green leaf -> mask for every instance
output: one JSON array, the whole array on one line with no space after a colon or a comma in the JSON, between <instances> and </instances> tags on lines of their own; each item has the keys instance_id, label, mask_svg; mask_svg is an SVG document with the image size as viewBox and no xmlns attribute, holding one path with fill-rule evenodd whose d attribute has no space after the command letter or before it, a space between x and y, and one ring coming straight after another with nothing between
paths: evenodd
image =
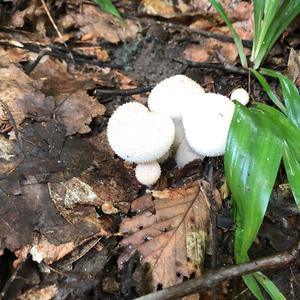
<instances>
[{"instance_id":1,"label":"green leaf","mask_svg":"<svg viewBox=\"0 0 300 300\"><path fill-rule=\"evenodd\" d=\"M258 24L255 20L255 25L258 25L258 28L255 28L254 32L257 36L253 39L256 41L252 49L252 54L251 59L254 63L254 69L258 69L262 61L271 49L279 37L292 21L300 12L300 1L290 0L265 0L265 5L260 5L260 9L264 8L263 16ZM254 4L257 5L259 0L256 0Z\"/></svg>"},{"instance_id":2,"label":"green leaf","mask_svg":"<svg viewBox=\"0 0 300 300\"><path fill-rule=\"evenodd\" d=\"M265 113L256 110L248 109L236 103L235 111L228 135L225 155L224 160L226 178L233 198L237 205L237 223L235 247L235 258L238 264L247 260L247 252L255 238L263 220L279 167L283 150L283 141L273 133L273 122L266 117Z\"/></svg>"},{"instance_id":3,"label":"green leaf","mask_svg":"<svg viewBox=\"0 0 300 300\"><path fill-rule=\"evenodd\" d=\"M264 77L257 71L251 68L250 69L251 71L255 76L260 83L267 94L272 101L281 111L285 113L286 111L285 107L284 106L276 94L277 93L274 93L270 86Z\"/></svg>"},{"instance_id":4,"label":"green leaf","mask_svg":"<svg viewBox=\"0 0 300 300\"><path fill-rule=\"evenodd\" d=\"M113 15L116 17L123 23L124 21L121 15L112 2L112 0L95 0L95 1L104 11Z\"/></svg>"},{"instance_id":5,"label":"green leaf","mask_svg":"<svg viewBox=\"0 0 300 300\"><path fill-rule=\"evenodd\" d=\"M255 272L254 275L255 279L261 284L273 300L283 300L287 299L285 297L280 291L274 283L266 276L263 273L259 272Z\"/></svg>"},{"instance_id":6,"label":"green leaf","mask_svg":"<svg viewBox=\"0 0 300 300\"><path fill-rule=\"evenodd\" d=\"M299 209L300 211L300 161L298 157L298 160L293 150L287 147L285 147L283 154L283 158L284 164L288 179L294 198Z\"/></svg>"},{"instance_id":7,"label":"green leaf","mask_svg":"<svg viewBox=\"0 0 300 300\"><path fill-rule=\"evenodd\" d=\"M219 1L220 0L210 0L210 2L221 16L225 22L229 29L233 37L241 62L242 66L245 68L247 68L247 60L244 51L243 45L241 40L239 36L235 30L225 11Z\"/></svg>"},{"instance_id":8,"label":"green leaf","mask_svg":"<svg viewBox=\"0 0 300 300\"><path fill-rule=\"evenodd\" d=\"M262 68L261 73L268 76L274 77L279 79L282 91L282 93L286 108L286 112L291 121L299 128L300 128L300 96L297 88L293 81L291 80L287 77L278 72L271 70Z\"/></svg>"},{"instance_id":9,"label":"green leaf","mask_svg":"<svg viewBox=\"0 0 300 300\"><path fill-rule=\"evenodd\" d=\"M258 104L250 110L255 111L260 113L264 113L266 118L268 118L269 122L273 122L273 131L289 148L293 150L298 159L300 156L300 130L296 127L294 123L283 114L274 108L264 104Z\"/></svg>"},{"instance_id":10,"label":"green leaf","mask_svg":"<svg viewBox=\"0 0 300 300\"><path fill-rule=\"evenodd\" d=\"M243 280L249 289L257 299L262 300L264 300L264 298L259 287L255 278L252 273L247 275L242 276Z\"/></svg>"}]
</instances>

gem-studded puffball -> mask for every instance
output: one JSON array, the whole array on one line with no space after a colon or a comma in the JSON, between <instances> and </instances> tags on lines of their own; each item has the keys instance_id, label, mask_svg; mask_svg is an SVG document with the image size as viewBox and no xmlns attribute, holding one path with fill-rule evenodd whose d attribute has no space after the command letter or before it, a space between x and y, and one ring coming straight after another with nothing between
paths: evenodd
<instances>
[{"instance_id":1,"label":"gem-studded puffball","mask_svg":"<svg viewBox=\"0 0 300 300\"><path fill-rule=\"evenodd\" d=\"M156 182L159 178L161 174L161 169L159 163L156 161L152 162L151 162L143 164L139 164L136 166L135 173L137 179L140 183L149 187L156 183Z\"/></svg>"},{"instance_id":2,"label":"gem-studded puffball","mask_svg":"<svg viewBox=\"0 0 300 300\"><path fill-rule=\"evenodd\" d=\"M178 167L180 169L182 168L189 163L197 159L202 159L205 157L203 156L198 154L193 151L188 144L184 138L179 145L179 146L177 149L175 156L175 160Z\"/></svg>"},{"instance_id":3,"label":"gem-studded puffball","mask_svg":"<svg viewBox=\"0 0 300 300\"><path fill-rule=\"evenodd\" d=\"M191 148L197 153L204 156L216 156L223 155L225 151L227 137L235 106L233 102L226 97L219 94L207 93L202 96L201 101L196 102L185 111L183 115L183 123L186 139Z\"/></svg>"},{"instance_id":4,"label":"gem-studded puffball","mask_svg":"<svg viewBox=\"0 0 300 300\"><path fill-rule=\"evenodd\" d=\"M176 75L162 81L155 86L152 90L149 95L148 102L148 106L150 110L154 112L158 112L166 114L173 119L180 119L184 110L189 104L191 102L199 99L205 92L201 86L191 79L184 75Z\"/></svg>"},{"instance_id":5,"label":"gem-studded puffball","mask_svg":"<svg viewBox=\"0 0 300 300\"><path fill-rule=\"evenodd\" d=\"M108 140L115 153L126 161L137 163L144 163L154 161L160 158L168 151L174 140L175 131L174 124L171 118L163 114L151 112L143 105L135 102L131 102L122 105L115 111L108 122L107 131Z\"/></svg>"},{"instance_id":6,"label":"gem-studded puffball","mask_svg":"<svg viewBox=\"0 0 300 300\"><path fill-rule=\"evenodd\" d=\"M247 105L247 104L249 101L249 96L248 92L244 89L242 88L238 88L233 91L230 98L232 100L236 100L243 105Z\"/></svg>"}]
</instances>

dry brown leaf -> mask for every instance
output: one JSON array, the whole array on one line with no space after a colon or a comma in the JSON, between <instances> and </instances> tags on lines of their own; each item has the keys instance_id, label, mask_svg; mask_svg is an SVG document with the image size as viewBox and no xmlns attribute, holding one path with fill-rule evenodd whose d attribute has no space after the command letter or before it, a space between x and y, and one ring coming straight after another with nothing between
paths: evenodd
<instances>
[{"instance_id":1,"label":"dry brown leaf","mask_svg":"<svg viewBox=\"0 0 300 300\"><path fill-rule=\"evenodd\" d=\"M60 100L59 107L56 114L57 118L61 123L65 125L67 131L67 135L72 135L76 133L80 133L81 134L86 133L91 131L89 125L94 117L103 115L105 111L105 106L100 103L94 98L90 96L84 91L79 90L66 98Z\"/></svg>"},{"instance_id":2,"label":"dry brown leaf","mask_svg":"<svg viewBox=\"0 0 300 300\"><path fill-rule=\"evenodd\" d=\"M63 28L66 29L73 27L79 28L80 30L81 39L84 41L91 41L95 42L99 39L104 39L112 43L117 43L121 41L128 41L134 39L139 31L139 27L135 21L127 19L125 21L124 27L121 25L119 20L115 17L109 14L102 12L99 7L86 4L83 4L81 14L77 11L71 11L63 18L62 23Z\"/></svg>"},{"instance_id":3,"label":"dry brown leaf","mask_svg":"<svg viewBox=\"0 0 300 300\"><path fill-rule=\"evenodd\" d=\"M288 64L288 73L291 78L296 84L298 86L300 86L300 51L296 51L293 49L292 48L289 55Z\"/></svg>"},{"instance_id":4,"label":"dry brown leaf","mask_svg":"<svg viewBox=\"0 0 300 300\"><path fill-rule=\"evenodd\" d=\"M207 14L216 19L220 19L218 15L212 6L209 0L198 0L190 1L180 0L176 1L164 0L142 0L139 8L140 12L151 15L158 15L165 18L170 18L186 16L207 16ZM234 18L234 20L244 20L245 16L250 14L248 9L249 3L245 1L239 0L220 0L221 3L226 11L228 12L229 16Z\"/></svg>"},{"instance_id":5,"label":"dry brown leaf","mask_svg":"<svg viewBox=\"0 0 300 300\"><path fill-rule=\"evenodd\" d=\"M198 181L186 187L176 188L153 192L154 199L153 204L154 214L149 211L144 211L140 205L134 204L142 213L132 218L127 218L123 220L120 227L120 232L126 236L119 244L123 247L123 251L119 258L119 266L121 267L132 256L135 251L139 251L141 259L143 263L149 263L152 268L153 281L155 289L159 283L165 287L171 286L189 277L193 274L197 276L201 275L205 252L209 245L210 217L210 207L207 196L211 191L208 183L204 181ZM140 201L144 201L143 197Z\"/></svg>"},{"instance_id":6,"label":"dry brown leaf","mask_svg":"<svg viewBox=\"0 0 300 300\"><path fill-rule=\"evenodd\" d=\"M27 291L21 295L17 297L17 300L49 300L53 299L53 298L58 290L59 289L55 286L57 285L51 285L40 289L36 287L31 289Z\"/></svg>"},{"instance_id":7,"label":"dry brown leaf","mask_svg":"<svg viewBox=\"0 0 300 300\"><path fill-rule=\"evenodd\" d=\"M63 243L59 245L56 245L49 242L45 237L41 237L38 243L32 247L30 252L33 258L33 260L40 262L41 260L47 264L49 265L59 260L69 253L74 250L76 245L73 241L67 243Z\"/></svg>"},{"instance_id":8,"label":"dry brown leaf","mask_svg":"<svg viewBox=\"0 0 300 300\"><path fill-rule=\"evenodd\" d=\"M95 150L93 151L94 157L94 161L95 169L86 170L86 171L82 173L79 179L90 187L97 197L91 202L88 204L93 205L102 206L106 203L107 207L111 206L111 211L115 211L114 208L116 208L122 212L126 213L129 209L131 200L137 197L137 194L140 188L140 185L136 179L131 166L131 170L125 167L123 161L114 157L114 153L111 148L107 140L106 130L102 132L102 133L90 139L90 142Z\"/></svg>"},{"instance_id":9,"label":"dry brown leaf","mask_svg":"<svg viewBox=\"0 0 300 300\"><path fill-rule=\"evenodd\" d=\"M37 56L37 54L30 52L24 49L16 48L11 48L3 49L5 48L0 48L0 66L3 67L7 67L11 64L13 63L17 63L25 61L34 60Z\"/></svg>"},{"instance_id":10,"label":"dry brown leaf","mask_svg":"<svg viewBox=\"0 0 300 300\"><path fill-rule=\"evenodd\" d=\"M204 62L208 60L209 58L209 54L206 48L203 47L199 45L193 44L192 44L188 46L187 47L184 51L184 55L185 59L196 62Z\"/></svg>"},{"instance_id":11,"label":"dry brown leaf","mask_svg":"<svg viewBox=\"0 0 300 300\"><path fill-rule=\"evenodd\" d=\"M15 120L17 125L19 125L23 122L25 118L33 118L39 120L48 120L52 114L54 109L54 102L52 98L47 97L38 91L39 85L22 71L13 64L6 68L0 68L0 98L8 107ZM0 121L5 122L10 119L2 106L0 109Z\"/></svg>"}]
</instances>

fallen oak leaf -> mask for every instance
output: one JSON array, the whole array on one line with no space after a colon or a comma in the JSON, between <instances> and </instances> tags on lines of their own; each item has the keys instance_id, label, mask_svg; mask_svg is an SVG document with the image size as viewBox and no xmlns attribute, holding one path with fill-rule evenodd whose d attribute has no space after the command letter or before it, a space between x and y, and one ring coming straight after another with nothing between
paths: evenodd
<instances>
[{"instance_id":1,"label":"fallen oak leaf","mask_svg":"<svg viewBox=\"0 0 300 300\"><path fill-rule=\"evenodd\" d=\"M158 191L153 192L154 197L153 206L155 213L145 211L132 218L127 218L122 221L120 228L120 233L124 234L125 238L119 243L123 250L118 261L120 268L137 250L140 254L140 258L143 263L149 263L152 270L153 284L155 289L160 285L167 287L183 281L184 278L188 278L192 275L201 276L205 252L208 248L209 244L210 218L210 206L208 201L207 194L211 193L209 184L204 181L197 181L186 187L175 188L170 190ZM144 210L135 202L135 207L138 206L140 211ZM216 191L215 196L219 197Z\"/></svg>"}]
</instances>

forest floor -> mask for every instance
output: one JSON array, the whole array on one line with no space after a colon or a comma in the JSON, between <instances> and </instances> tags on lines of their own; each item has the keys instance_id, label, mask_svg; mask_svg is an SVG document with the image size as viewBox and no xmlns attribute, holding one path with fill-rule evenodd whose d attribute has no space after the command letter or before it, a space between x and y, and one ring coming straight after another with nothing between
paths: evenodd
<instances>
[{"instance_id":1,"label":"forest floor","mask_svg":"<svg viewBox=\"0 0 300 300\"><path fill-rule=\"evenodd\" d=\"M106 128L109 117L119 105L131 101L147 104L147 94L156 83L175 74L184 74L196 81L207 91L229 96L236 87L248 89L251 98L249 106L257 101L271 104L257 81L241 68L236 50L227 28L206 0L188 1L147 0L139 1L114 1L125 19L123 26L117 18L104 12L92 1L61 0L51 1L30 0L10 1L0 1L0 274L0 299L132 299L233 264L234 216L230 194L226 185L222 157L212 158L192 162L182 169L177 168L172 157L162 164L162 177L150 192L136 181L134 174L134 165L124 162L113 153L106 139ZM299 241L300 217L283 169L279 173L262 227L249 253L252 260L290 250ZM285 33L272 50L264 64L293 78L300 88L300 37L299 22L295 22ZM197 294L189 295L188 299L254 299L239 277L203 289ZM233 0L223 2L250 54L252 34L252 2ZM296 265L290 264L265 272L289 299L300 299L300 271ZM275 81L270 81L272 88L278 88Z\"/></svg>"}]
</instances>

